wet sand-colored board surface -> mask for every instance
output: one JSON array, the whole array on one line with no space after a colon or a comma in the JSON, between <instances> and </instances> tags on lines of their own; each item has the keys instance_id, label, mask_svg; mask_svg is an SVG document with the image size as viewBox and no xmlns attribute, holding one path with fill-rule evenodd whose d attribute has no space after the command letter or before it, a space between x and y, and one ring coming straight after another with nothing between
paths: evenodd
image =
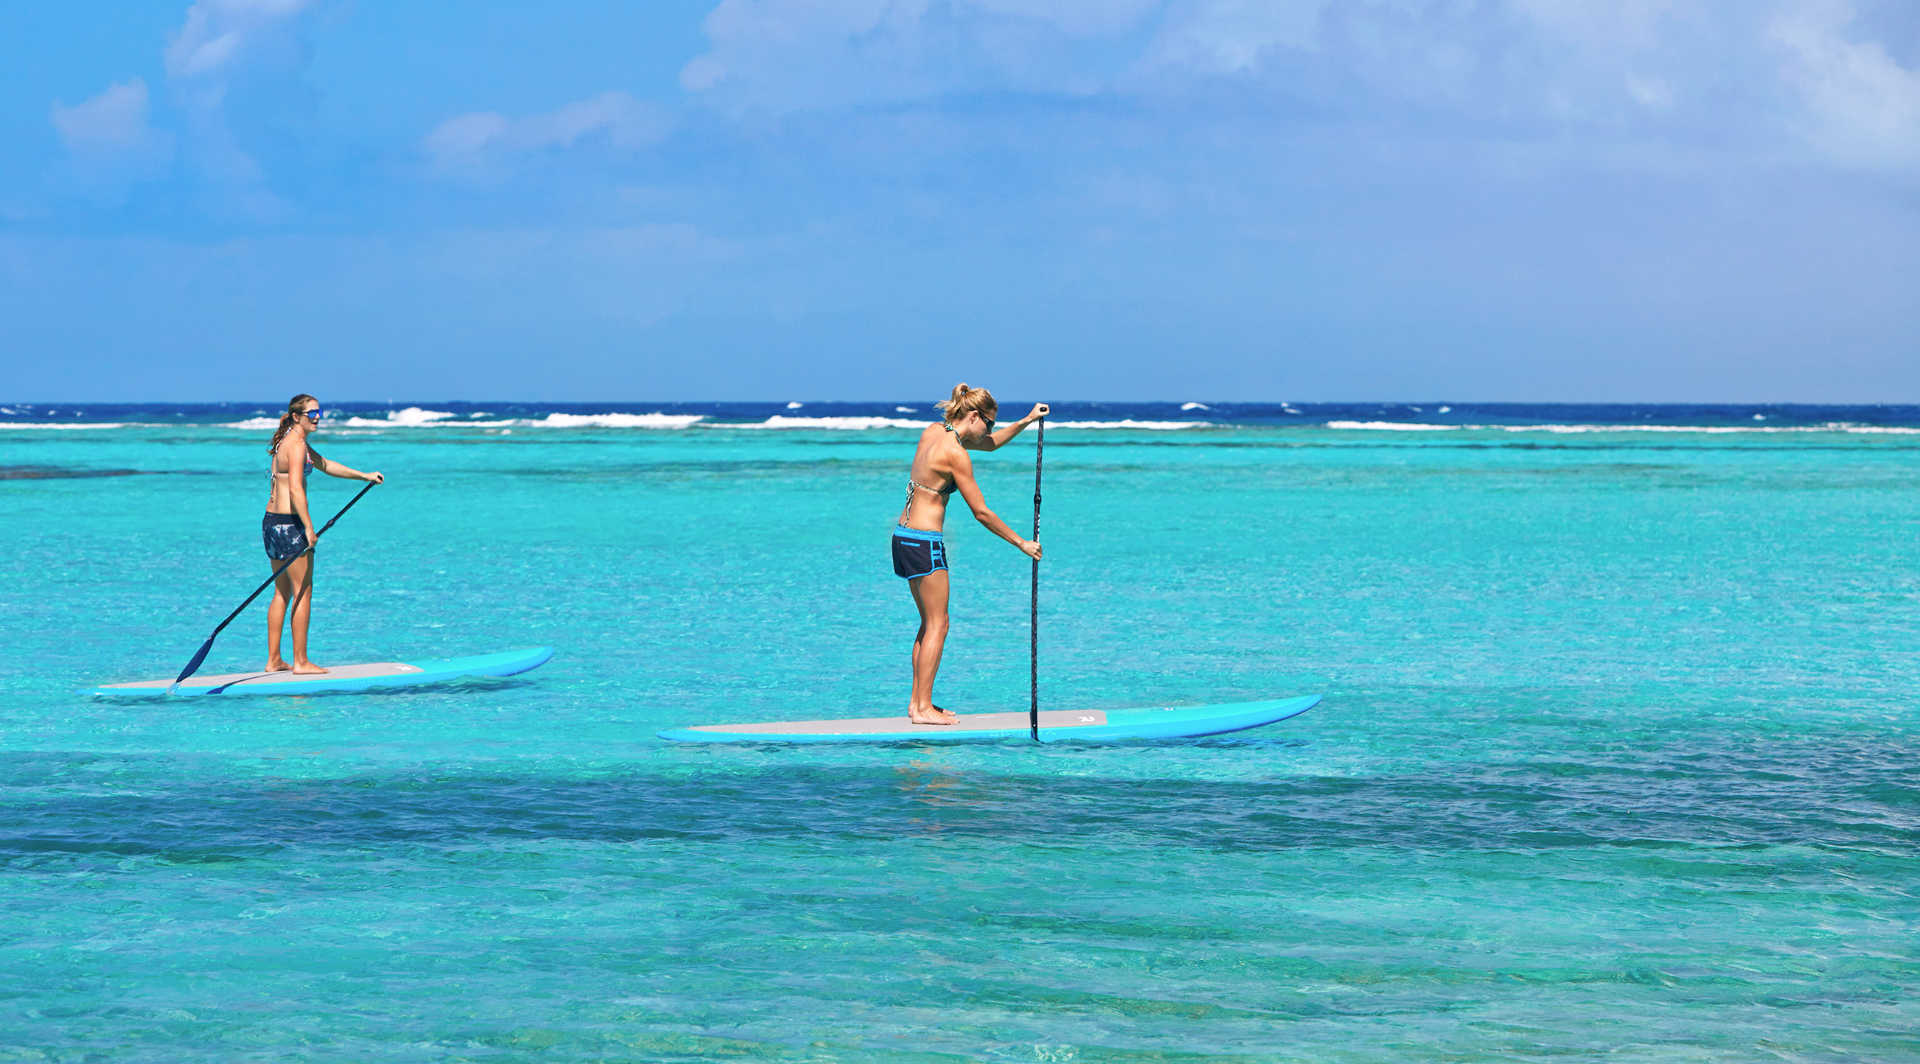
<instances>
[{"instance_id":1,"label":"wet sand-colored board surface","mask_svg":"<svg viewBox=\"0 0 1920 1064\"><path fill-rule=\"evenodd\" d=\"M1025 711L963 715L954 725L920 725L902 716L696 726L662 731L659 737L676 742L733 743L861 743L892 742L975 743L1030 739L1030 717ZM1261 727L1307 711L1321 699L1319 694L1280 699L1206 706L1044 711L1040 715L1040 741L1101 742L1193 738Z\"/></svg>"},{"instance_id":2,"label":"wet sand-colored board surface","mask_svg":"<svg viewBox=\"0 0 1920 1064\"><path fill-rule=\"evenodd\" d=\"M325 674L299 675L289 672L254 672L190 677L172 693L179 695L257 694L282 695L365 691L427 685L466 678L510 676L537 668L553 656L552 648L543 646L479 655L408 662L361 663L330 666ZM125 698L157 697L167 695L171 678L100 686L81 693L98 697Z\"/></svg>"}]
</instances>

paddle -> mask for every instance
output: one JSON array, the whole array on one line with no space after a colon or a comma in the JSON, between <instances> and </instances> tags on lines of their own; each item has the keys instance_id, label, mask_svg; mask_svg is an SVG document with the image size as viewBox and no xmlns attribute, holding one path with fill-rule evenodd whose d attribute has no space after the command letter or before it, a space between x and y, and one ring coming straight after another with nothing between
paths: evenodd
<instances>
[{"instance_id":1,"label":"paddle","mask_svg":"<svg viewBox=\"0 0 1920 1064\"><path fill-rule=\"evenodd\" d=\"M310 545L307 551L288 560L274 570L273 574L252 593L216 627L172 684L167 689L167 694L172 694L179 684L192 675L201 666L211 649L215 639L238 615L288 567L314 548ZM377 483L371 480L316 533L315 539L322 535Z\"/></svg>"},{"instance_id":2,"label":"paddle","mask_svg":"<svg viewBox=\"0 0 1920 1064\"><path fill-rule=\"evenodd\" d=\"M1038 742L1037 654L1038 582L1040 563L1037 558L1032 561L1030 636L1030 728L1033 741ZM1041 504L1041 472L1044 447L1044 416L1037 421L1036 460L1034 505L1033 539L1038 542Z\"/></svg>"}]
</instances>

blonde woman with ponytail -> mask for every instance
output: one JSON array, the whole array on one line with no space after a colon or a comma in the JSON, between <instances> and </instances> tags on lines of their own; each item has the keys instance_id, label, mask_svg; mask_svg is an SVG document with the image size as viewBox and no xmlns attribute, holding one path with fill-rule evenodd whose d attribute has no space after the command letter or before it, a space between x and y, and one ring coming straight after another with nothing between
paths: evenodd
<instances>
[{"instance_id":1,"label":"blonde woman with ponytail","mask_svg":"<svg viewBox=\"0 0 1920 1064\"><path fill-rule=\"evenodd\" d=\"M1022 539L988 507L975 480L968 451L995 451L1049 412L1047 404L1038 404L1021 420L996 429L997 402L988 391L960 383L938 407L945 420L923 429L910 470L906 501L891 542L895 574L906 579L921 620L912 651L912 685L908 713L911 721L922 724L953 724L959 717L933 704L932 693L948 630L949 578L942 531L949 498L957 490L977 521L1036 561L1043 555L1040 543Z\"/></svg>"},{"instance_id":2,"label":"blonde woman with ponytail","mask_svg":"<svg viewBox=\"0 0 1920 1064\"><path fill-rule=\"evenodd\" d=\"M384 483L381 472L364 473L326 459L310 446L309 438L325 416L317 398L302 393L291 398L268 449L270 456L270 495L261 529L270 569L276 569L274 594L269 607L268 660L265 672L289 671L299 674L318 674L327 672L307 659L307 641L314 570L313 550L318 540L306 493L306 476L314 468L334 477ZM293 664L289 665L281 656L281 635L290 606L292 615ZM290 558L296 560L279 570Z\"/></svg>"}]
</instances>

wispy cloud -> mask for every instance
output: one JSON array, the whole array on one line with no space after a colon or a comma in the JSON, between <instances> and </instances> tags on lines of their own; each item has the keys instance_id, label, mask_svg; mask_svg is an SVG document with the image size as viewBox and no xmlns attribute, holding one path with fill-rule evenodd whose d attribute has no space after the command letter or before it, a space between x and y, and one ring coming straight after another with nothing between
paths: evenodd
<instances>
[{"instance_id":1,"label":"wispy cloud","mask_svg":"<svg viewBox=\"0 0 1920 1064\"><path fill-rule=\"evenodd\" d=\"M1515 122L1616 124L1646 111L1663 112L1673 106L1678 90L1668 68L1686 68L1706 17L1692 14L1668 0L1619 0L1610 4L1572 0L1497 0L1479 4L1369 3L1311 0L1283 4L1244 0L1170 0L1132 78L1115 85L1118 91L1177 96L1227 80L1244 92L1307 103L1323 113L1381 115L1397 109L1443 120L1494 123L1509 131ZM1722 17L1713 28L1740 36L1740 19Z\"/></svg>"},{"instance_id":2,"label":"wispy cloud","mask_svg":"<svg viewBox=\"0 0 1920 1064\"><path fill-rule=\"evenodd\" d=\"M275 33L292 18L311 5L312 0L198 0L189 8L185 21L165 49L165 64L170 79L216 79L229 71L249 48Z\"/></svg>"},{"instance_id":3,"label":"wispy cloud","mask_svg":"<svg viewBox=\"0 0 1920 1064\"><path fill-rule=\"evenodd\" d=\"M291 207L268 187L264 168L236 135L227 117L227 97L236 74L246 65L288 65L286 46L297 17L313 5L313 0L196 0L166 47L164 57L170 83L184 110L191 156L206 176L221 187L221 194L210 202L217 211L261 219L285 216Z\"/></svg>"},{"instance_id":4,"label":"wispy cloud","mask_svg":"<svg viewBox=\"0 0 1920 1064\"><path fill-rule=\"evenodd\" d=\"M1786 52L1786 77L1798 93L1806 114L1796 126L1809 143L1841 163L1875 168L1920 169L1920 71L1902 66L1877 42L1852 39L1854 13L1851 5L1835 0L1819 0L1782 15L1771 26L1771 38Z\"/></svg>"},{"instance_id":5,"label":"wispy cloud","mask_svg":"<svg viewBox=\"0 0 1920 1064\"><path fill-rule=\"evenodd\" d=\"M1860 0L1873 18L1860 18L1849 0L1769 0L1765 3L1704 5L1674 0L1492 0L1482 3L1338 0L1123 0L1109 4L997 0L721 0L703 23L709 47L682 67L681 86L726 114L789 113L914 103L978 93L1032 92L1199 104L1187 111L1209 122L1223 110L1274 115L1274 126L1304 114L1317 124L1351 122L1473 142L1562 141L1565 154L1588 142L1603 169L1622 157L1621 144L1641 144L1640 157L1656 161L1660 145L1691 166L1717 151L1727 160L1910 169L1920 165L1920 72L1885 42L1916 27L1911 7L1882 0Z\"/></svg>"},{"instance_id":6,"label":"wispy cloud","mask_svg":"<svg viewBox=\"0 0 1920 1064\"><path fill-rule=\"evenodd\" d=\"M514 118L491 112L473 112L445 120L428 134L422 146L436 168L444 173L471 173L487 171L521 154L572 148L587 142L601 142L618 151L635 151L660 142L671 129L671 118L662 108L641 101L626 93L614 91L566 104L552 111Z\"/></svg>"},{"instance_id":7,"label":"wispy cloud","mask_svg":"<svg viewBox=\"0 0 1920 1064\"><path fill-rule=\"evenodd\" d=\"M135 78L129 81L114 84L92 98L70 106L55 100L50 109L51 121L64 146L75 155L97 157L151 156L164 153L167 139L149 125L149 92L143 79Z\"/></svg>"},{"instance_id":8,"label":"wispy cloud","mask_svg":"<svg viewBox=\"0 0 1920 1064\"><path fill-rule=\"evenodd\" d=\"M169 167L172 157L172 135L155 129L150 122L149 92L143 80L137 78L110 86L93 97L71 106L56 100L50 107L49 118L66 152L66 161L58 167L58 187L98 205L117 205L125 201L128 192L136 183L163 175Z\"/></svg>"},{"instance_id":9,"label":"wispy cloud","mask_svg":"<svg viewBox=\"0 0 1920 1064\"><path fill-rule=\"evenodd\" d=\"M290 25L315 0L195 0L161 52L183 156L220 187L220 194L211 201L219 212L266 218L284 213L287 206L266 187L263 168L241 144L226 120L226 99L235 72L249 60L286 42ZM50 120L71 157L82 182L105 186L158 176L173 156L176 135L155 129L151 119L152 101L143 78L113 84L93 98L72 106L56 100L50 108Z\"/></svg>"}]
</instances>

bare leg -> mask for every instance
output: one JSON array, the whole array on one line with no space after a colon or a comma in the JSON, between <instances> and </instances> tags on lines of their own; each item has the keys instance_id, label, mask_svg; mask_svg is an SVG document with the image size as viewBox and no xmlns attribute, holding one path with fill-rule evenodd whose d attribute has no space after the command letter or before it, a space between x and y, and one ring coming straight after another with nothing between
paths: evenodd
<instances>
[{"instance_id":1,"label":"bare leg","mask_svg":"<svg viewBox=\"0 0 1920 1064\"><path fill-rule=\"evenodd\" d=\"M319 674L328 671L311 662L306 654L315 561L315 556L309 553L294 562L287 570L287 575L292 576L296 585L290 601L292 613L293 672L297 674Z\"/></svg>"},{"instance_id":2,"label":"bare leg","mask_svg":"<svg viewBox=\"0 0 1920 1064\"><path fill-rule=\"evenodd\" d=\"M932 705L932 692L949 626L948 611L949 583L948 571L942 569L909 581L909 588L920 614L920 625L913 647L913 678L909 712L910 721L926 724L951 724L958 720L957 715Z\"/></svg>"},{"instance_id":3,"label":"bare leg","mask_svg":"<svg viewBox=\"0 0 1920 1064\"><path fill-rule=\"evenodd\" d=\"M295 586L289 572L282 571L274 577L274 592L268 608L268 660L265 668L267 672L287 671L290 667L281 656L281 640L288 601L292 596ZM268 558L270 569L279 569L280 561Z\"/></svg>"}]
</instances>

